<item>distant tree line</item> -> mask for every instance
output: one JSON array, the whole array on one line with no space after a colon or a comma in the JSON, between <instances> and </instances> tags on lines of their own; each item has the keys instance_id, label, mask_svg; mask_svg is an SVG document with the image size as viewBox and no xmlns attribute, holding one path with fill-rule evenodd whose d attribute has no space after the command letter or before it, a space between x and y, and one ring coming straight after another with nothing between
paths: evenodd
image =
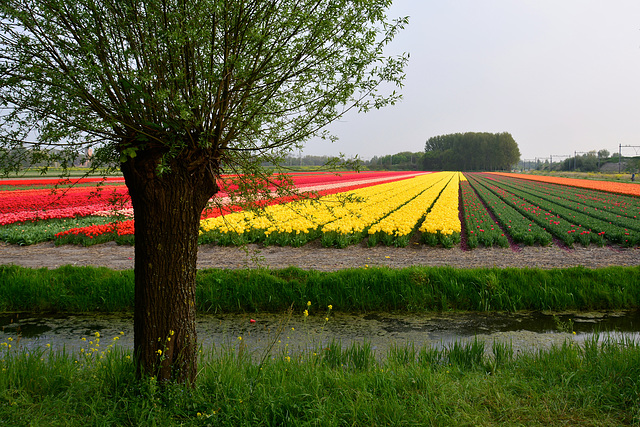
<instances>
[{"instance_id":1,"label":"distant tree line","mask_svg":"<svg viewBox=\"0 0 640 427\"><path fill-rule=\"evenodd\" d=\"M325 165L329 162L330 158L329 156L322 156L307 155L303 156L287 156L281 165L292 167L303 166L313 166L320 167Z\"/></svg>"},{"instance_id":2,"label":"distant tree line","mask_svg":"<svg viewBox=\"0 0 640 427\"><path fill-rule=\"evenodd\" d=\"M16 172L30 168L42 168L48 166L56 168L61 167L64 169L74 167L81 167L90 168L93 153L93 149L89 148L83 153L73 153L73 155L62 150L51 150L47 151L22 147L18 147L10 148L0 147L0 168L5 168L12 167Z\"/></svg>"},{"instance_id":3,"label":"distant tree line","mask_svg":"<svg viewBox=\"0 0 640 427\"><path fill-rule=\"evenodd\" d=\"M359 160L360 167L364 170L424 170L423 164L424 152L411 152L407 151L398 153L380 156L375 156L368 160ZM309 168L316 168L320 169L328 163L337 159L335 157L325 156L320 156L307 155L303 156L287 156L281 164L295 169L300 168L304 169ZM272 164L264 162L263 166L269 167ZM349 169L350 164L346 164L344 168Z\"/></svg>"},{"instance_id":4,"label":"distant tree line","mask_svg":"<svg viewBox=\"0 0 640 427\"><path fill-rule=\"evenodd\" d=\"M477 170L509 170L516 166L520 158L520 152L517 144L511 134L507 133L466 132L430 137L425 144L425 152L423 160L423 167L427 170L458 170L462 171Z\"/></svg>"},{"instance_id":5,"label":"distant tree line","mask_svg":"<svg viewBox=\"0 0 640 427\"><path fill-rule=\"evenodd\" d=\"M558 166L557 170L564 171L577 171L590 172L599 170L601 164L607 161L609 154L608 150L601 150L598 153L595 150L585 153L564 159Z\"/></svg>"},{"instance_id":6,"label":"distant tree line","mask_svg":"<svg viewBox=\"0 0 640 427\"><path fill-rule=\"evenodd\" d=\"M424 152L412 152L407 151L394 154L379 156L375 156L369 160L362 163L370 170L424 170L423 160L424 156Z\"/></svg>"},{"instance_id":7,"label":"distant tree line","mask_svg":"<svg viewBox=\"0 0 640 427\"><path fill-rule=\"evenodd\" d=\"M634 172L640 168L640 158L636 157L624 157L620 158L619 153L610 154L605 148L598 151L594 150L572 156L559 156L548 158L524 159L518 163L517 169L524 171L532 170L545 171L573 171L580 172L613 171L617 172L619 171ZM565 158L553 161L559 157Z\"/></svg>"}]
</instances>

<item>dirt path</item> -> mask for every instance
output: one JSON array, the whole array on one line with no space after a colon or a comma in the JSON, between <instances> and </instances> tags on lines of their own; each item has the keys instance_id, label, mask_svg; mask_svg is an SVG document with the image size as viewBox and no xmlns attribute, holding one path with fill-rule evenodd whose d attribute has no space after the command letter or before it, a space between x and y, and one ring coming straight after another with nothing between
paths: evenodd
<instances>
[{"instance_id":1,"label":"dirt path","mask_svg":"<svg viewBox=\"0 0 640 427\"><path fill-rule=\"evenodd\" d=\"M557 247L522 247L517 250L498 248L483 248L466 251L457 248L451 249L433 248L422 245L412 245L406 248L377 247L369 248L362 244L343 249L322 248L318 243L311 243L301 248L249 245L246 249L208 245L200 246L198 254L198 268L241 268L262 266L277 269L295 266L304 269L328 271L369 266L387 266L396 268L414 265L437 266L450 266L460 268L489 267L525 267L558 268L576 266L595 268L615 265L628 266L640 266L640 250L636 248L626 249L607 247L577 247L568 250ZM92 266L103 266L114 269L133 269L134 247L109 243L86 247L71 245L56 246L51 242L28 246L19 246L0 243L0 264L12 264L33 268L55 268L63 265Z\"/></svg>"}]
</instances>

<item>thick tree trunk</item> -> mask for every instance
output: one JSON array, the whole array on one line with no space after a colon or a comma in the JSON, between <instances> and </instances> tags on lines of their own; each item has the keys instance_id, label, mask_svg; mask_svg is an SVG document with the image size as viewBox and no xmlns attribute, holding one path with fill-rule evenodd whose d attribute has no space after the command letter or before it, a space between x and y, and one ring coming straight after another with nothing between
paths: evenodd
<instances>
[{"instance_id":1,"label":"thick tree trunk","mask_svg":"<svg viewBox=\"0 0 640 427\"><path fill-rule=\"evenodd\" d=\"M207 202L218 190L211 168L181 156L170 163L171 171L159 176L157 172L159 156L143 152L123 163L122 170L131 196L135 222L135 301L134 324L134 349L139 375L157 376L160 380L174 380L182 382L193 382L197 371L197 351L195 289L196 267L200 216Z\"/></svg>"}]
</instances>

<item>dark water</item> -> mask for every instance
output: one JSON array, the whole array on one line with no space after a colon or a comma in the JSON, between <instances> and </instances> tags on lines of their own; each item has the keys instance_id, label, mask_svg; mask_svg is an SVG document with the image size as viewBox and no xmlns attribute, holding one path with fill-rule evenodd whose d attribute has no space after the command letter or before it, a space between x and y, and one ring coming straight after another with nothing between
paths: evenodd
<instances>
[{"instance_id":1,"label":"dark water","mask_svg":"<svg viewBox=\"0 0 640 427\"><path fill-rule=\"evenodd\" d=\"M326 313L305 318L301 313L289 317L284 314L198 315L198 338L203 347L218 346L232 346L241 341L257 352L275 342L277 348L288 351L313 349L335 340L347 345L367 341L378 354L384 354L391 345L412 343L416 346L445 346L452 342L478 338L488 341L510 341L517 351L527 351L559 344L568 339L580 342L596 332L602 333L613 332L618 336L640 338L640 310L580 313L461 313L399 314L382 313L354 314L329 313L329 321L325 320ZM100 343L104 347L114 342L115 336L119 346L129 348L133 346L133 314L80 314L48 315L24 313L0 313L0 342L6 342L10 339L13 345L28 348L49 346L54 349L76 350L95 340L96 332L100 334Z\"/></svg>"}]
</instances>

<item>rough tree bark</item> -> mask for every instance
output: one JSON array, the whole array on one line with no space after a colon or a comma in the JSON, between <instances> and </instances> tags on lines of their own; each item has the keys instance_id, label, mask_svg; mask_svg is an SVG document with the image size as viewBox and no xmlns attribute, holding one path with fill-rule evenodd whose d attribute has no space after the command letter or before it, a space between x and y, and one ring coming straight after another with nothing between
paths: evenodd
<instances>
[{"instance_id":1,"label":"rough tree bark","mask_svg":"<svg viewBox=\"0 0 640 427\"><path fill-rule=\"evenodd\" d=\"M132 201L135 223L135 272L134 352L139 375L157 376L158 380L175 380L181 382L194 382L197 370L197 350L195 292L196 267L200 216L207 202L218 190L216 182L217 174L195 149L176 157L170 162L171 172L158 174L157 168L162 153L145 151L123 163L121 167Z\"/></svg>"}]
</instances>

